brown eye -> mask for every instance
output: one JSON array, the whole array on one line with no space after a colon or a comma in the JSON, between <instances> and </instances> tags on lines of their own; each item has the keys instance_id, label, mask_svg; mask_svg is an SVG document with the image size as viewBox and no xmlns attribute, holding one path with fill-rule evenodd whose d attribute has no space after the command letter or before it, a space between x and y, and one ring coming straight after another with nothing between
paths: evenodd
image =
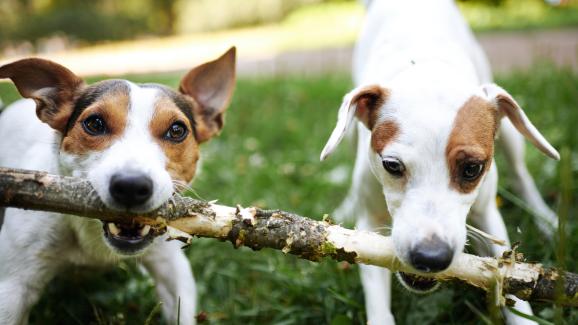
<instances>
[{"instance_id":1,"label":"brown eye","mask_svg":"<svg viewBox=\"0 0 578 325\"><path fill-rule=\"evenodd\" d=\"M91 115L83 121L82 125L86 133L93 136L103 135L107 132L107 128L106 124L102 118L98 115Z\"/></svg>"},{"instance_id":2,"label":"brown eye","mask_svg":"<svg viewBox=\"0 0 578 325\"><path fill-rule=\"evenodd\" d=\"M182 142L186 137L188 133L188 131L185 125L181 122L174 122L168 129L165 134L164 138L170 141L177 142Z\"/></svg>"},{"instance_id":3,"label":"brown eye","mask_svg":"<svg viewBox=\"0 0 578 325\"><path fill-rule=\"evenodd\" d=\"M476 180L481 174L483 170L484 164L482 163L467 163L463 166L461 175L463 180L471 182Z\"/></svg>"}]
</instances>

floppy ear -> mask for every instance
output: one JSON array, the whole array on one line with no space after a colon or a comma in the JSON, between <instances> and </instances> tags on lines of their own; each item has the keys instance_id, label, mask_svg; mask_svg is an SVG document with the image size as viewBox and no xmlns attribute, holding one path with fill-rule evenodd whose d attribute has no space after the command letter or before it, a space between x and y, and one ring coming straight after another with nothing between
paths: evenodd
<instances>
[{"instance_id":1,"label":"floppy ear","mask_svg":"<svg viewBox=\"0 0 578 325\"><path fill-rule=\"evenodd\" d=\"M371 85L358 87L345 95L338 112L338 119L335 127L320 156L320 160L324 160L329 154L331 154L343 138L355 116L371 131L378 117L379 108L383 105L389 93L387 89L377 85Z\"/></svg>"},{"instance_id":2,"label":"floppy ear","mask_svg":"<svg viewBox=\"0 0 578 325\"><path fill-rule=\"evenodd\" d=\"M64 132L68 119L72 113L75 96L79 90L84 84L83 80L66 68L54 62L42 59L32 58L17 61L0 67L0 78L9 78L13 81L21 95L26 98L34 99L37 105L36 110L38 118L60 132Z\"/></svg>"},{"instance_id":3,"label":"floppy ear","mask_svg":"<svg viewBox=\"0 0 578 325\"><path fill-rule=\"evenodd\" d=\"M482 85L482 88L487 100L494 103L498 109L499 117L507 116L518 131L538 149L551 158L559 160L560 156L558 152L544 137L536 128L527 117L522 109L509 93L495 84Z\"/></svg>"},{"instance_id":4,"label":"floppy ear","mask_svg":"<svg viewBox=\"0 0 578 325\"><path fill-rule=\"evenodd\" d=\"M236 48L232 47L227 52L217 59L213 61L205 63L191 70L187 74L181 81L179 89L181 93L193 97L198 104L195 109L196 133L197 140L200 142L206 141L219 132L223 126L223 115L231 100L235 85L235 76Z\"/></svg>"}]
</instances>

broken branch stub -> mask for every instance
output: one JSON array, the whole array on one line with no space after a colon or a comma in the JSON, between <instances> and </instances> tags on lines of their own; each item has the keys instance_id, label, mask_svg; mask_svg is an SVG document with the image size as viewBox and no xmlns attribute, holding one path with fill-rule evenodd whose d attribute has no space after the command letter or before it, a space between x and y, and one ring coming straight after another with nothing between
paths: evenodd
<instances>
[{"instance_id":1,"label":"broken branch stub","mask_svg":"<svg viewBox=\"0 0 578 325\"><path fill-rule=\"evenodd\" d=\"M450 268L434 275L417 272L397 259L391 238L370 232L346 229L325 221L317 221L279 210L265 210L254 208L231 207L175 195L157 210L139 215L108 209L100 200L88 181L76 178L51 175L47 173L0 168L0 206L48 211L98 219L109 222L128 223L137 222L151 225L158 232L168 231L171 237L187 241L193 236L207 237L231 241L235 247L246 246L253 249L272 248L313 261L328 257L336 260L380 266L395 271L401 271L444 280L457 279L487 291L499 287L502 294L513 294L524 300L555 302L562 305L578 307L578 275L553 268L544 268L541 264L522 262L521 254L513 252L501 258L481 257L463 253L456 256ZM559 296L559 287L564 288Z\"/></svg>"}]
</instances>

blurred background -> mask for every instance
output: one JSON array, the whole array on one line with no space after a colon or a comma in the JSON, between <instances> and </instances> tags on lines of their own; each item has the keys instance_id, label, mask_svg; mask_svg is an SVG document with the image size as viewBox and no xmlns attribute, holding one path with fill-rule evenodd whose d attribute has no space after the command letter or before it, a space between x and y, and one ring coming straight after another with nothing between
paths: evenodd
<instances>
[{"instance_id":1,"label":"blurred background","mask_svg":"<svg viewBox=\"0 0 578 325\"><path fill-rule=\"evenodd\" d=\"M294 72L349 71L351 48L363 21L363 8L359 1L347 0L132 0L1 0L0 8L0 63L13 59L33 55L51 58L67 66L81 76L93 75L162 72L188 69L191 65L214 57L231 45L238 45L241 63L240 70L242 74L264 74ZM573 31L566 33L541 33L542 28L557 29L578 25L578 5L575 0L471 0L459 1L459 5L474 30L485 33L480 42L487 48L495 70L502 71L517 67L528 67L536 57L552 58L554 62L577 67L575 52L577 37ZM535 31L535 33L511 36L511 31Z\"/></svg>"},{"instance_id":2,"label":"blurred background","mask_svg":"<svg viewBox=\"0 0 578 325\"><path fill-rule=\"evenodd\" d=\"M222 204L279 208L318 219L338 206L348 190L354 157L352 145L344 144L330 159L320 164L318 156L333 127L342 96L352 88L350 72L352 47L363 22L364 8L358 1L344 0L0 0L0 65L26 56L38 56L57 61L91 82L114 76L140 82L157 82L176 87L184 72L198 64L216 57L234 44L239 50L239 80L222 135L202 147L202 167L188 195L208 200L218 199ZM578 273L578 229L576 220L578 196L578 1L548 0L470 0L457 3L489 56L498 83L513 94L536 125L562 154L562 162L549 161L531 146L527 146L527 162L547 203L558 213L567 231L548 241L532 222L532 212L513 193L508 181L509 171L498 151L501 182L498 200L513 242L518 242L529 260L564 266ZM328 261L313 263L268 250L257 252L208 239L197 239L187 251L199 286L199 320L214 324L358 324L366 322L363 296L356 265ZM72 268L50 284L31 317L32 324L136 324L161 322L153 283L134 261L124 261L116 268L90 269ZM445 283L439 291L426 296L413 296L394 281L393 309L398 324L491 324L490 311L483 292L457 283ZM542 321L563 324L578 324L578 311L535 303L534 310ZM6 105L20 97L11 83L0 81L0 97Z\"/></svg>"}]
</instances>

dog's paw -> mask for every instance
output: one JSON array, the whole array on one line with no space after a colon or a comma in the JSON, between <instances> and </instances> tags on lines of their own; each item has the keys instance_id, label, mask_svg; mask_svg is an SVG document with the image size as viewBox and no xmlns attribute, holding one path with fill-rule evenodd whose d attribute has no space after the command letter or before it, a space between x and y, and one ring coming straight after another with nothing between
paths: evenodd
<instances>
[{"instance_id":1,"label":"dog's paw","mask_svg":"<svg viewBox=\"0 0 578 325\"><path fill-rule=\"evenodd\" d=\"M411 292L418 294L425 294L433 292L439 288L440 284L436 279L432 278L423 277L418 275L401 272L396 272L396 275L399 281L405 288Z\"/></svg>"}]
</instances>

